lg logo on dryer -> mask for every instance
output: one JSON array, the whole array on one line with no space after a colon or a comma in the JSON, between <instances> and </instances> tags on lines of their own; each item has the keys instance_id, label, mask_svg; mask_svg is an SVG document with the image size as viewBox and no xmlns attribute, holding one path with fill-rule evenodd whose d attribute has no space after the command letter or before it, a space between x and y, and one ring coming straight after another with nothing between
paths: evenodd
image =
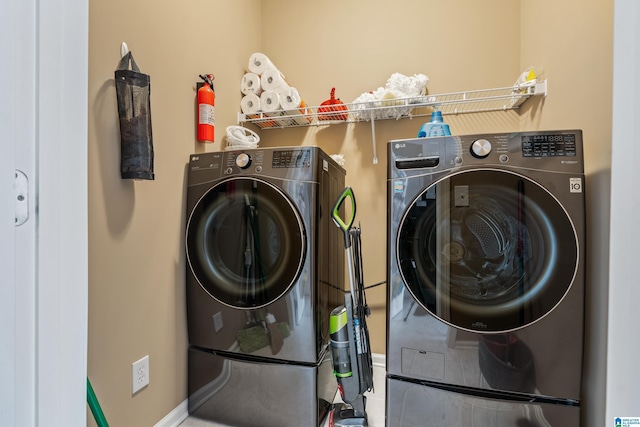
<instances>
[{"instance_id":1,"label":"lg logo on dryer","mask_svg":"<svg viewBox=\"0 0 640 427\"><path fill-rule=\"evenodd\" d=\"M471 324L472 328L477 329L487 329L488 325L480 321L476 321Z\"/></svg>"},{"instance_id":2,"label":"lg logo on dryer","mask_svg":"<svg viewBox=\"0 0 640 427\"><path fill-rule=\"evenodd\" d=\"M582 179L580 178L571 178L569 179L570 187L570 192L573 193L582 193Z\"/></svg>"}]
</instances>

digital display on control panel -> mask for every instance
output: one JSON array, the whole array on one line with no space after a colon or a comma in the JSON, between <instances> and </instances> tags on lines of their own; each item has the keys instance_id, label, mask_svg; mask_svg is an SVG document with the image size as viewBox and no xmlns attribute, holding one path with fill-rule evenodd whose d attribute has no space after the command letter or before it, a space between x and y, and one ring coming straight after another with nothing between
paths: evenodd
<instances>
[{"instance_id":1,"label":"digital display on control panel","mask_svg":"<svg viewBox=\"0 0 640 427\"><path fill-rule=\"evenodd\" d=\"M311 166L311 150L307 149L301 149L299 150L290 150L274 151L272 159L272 168L306 168Z\"/></svg>"},{"instance_id":2,"label":"digital display on control panel","mask_svg":"<svg viewBox=\"0 0 640 427\"><path fill-rule=\"evenodd\" d=\"M536 134L522 136L522 151L524 157L543 157L576 156L576 138L575 134Z\"/></svg>"}]
</instances>

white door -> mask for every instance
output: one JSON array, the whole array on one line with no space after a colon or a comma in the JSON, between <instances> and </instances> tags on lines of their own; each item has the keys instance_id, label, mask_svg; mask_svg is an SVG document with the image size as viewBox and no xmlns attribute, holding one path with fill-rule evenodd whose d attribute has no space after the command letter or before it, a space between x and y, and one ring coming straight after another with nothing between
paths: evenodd
<instances>
[{"instance_id":1,"label":"white door","mask_svg":"<svg viewBox=\"0 0 640 427\"><path fill-rule=\"evenodd\" d=\"M34 193L35 173L35 115L27 112L32 111L35 98L35 25L34 2L17 0L0 3L1 13L0 34L3 64L9 64L0 68L0 111L2 138L0 146L0 221L1 232L0 247L0 324L2 348L0 355L1 378L0 385L0 424L34 426L36 417L36 358L35 237ZM16 208L22 209L18 218ZM21 200L18 204L18 194Z\"/></svg>"},{"instance_id":2,"label":"white door","mask_svg":"<svg viewBox=\"0 0 640 427\"><path fill-rule=\"evenodd\" d=\"M87 205L86 188L88 0L9 0L0 2L0 98L0 426L61 426L84 425L86 421L87 239ZM16 222L16 204L26 207L26 215L20 212L20 226ZM26 177L16 188L16 176Z\"/></svg>"}]
</instances>

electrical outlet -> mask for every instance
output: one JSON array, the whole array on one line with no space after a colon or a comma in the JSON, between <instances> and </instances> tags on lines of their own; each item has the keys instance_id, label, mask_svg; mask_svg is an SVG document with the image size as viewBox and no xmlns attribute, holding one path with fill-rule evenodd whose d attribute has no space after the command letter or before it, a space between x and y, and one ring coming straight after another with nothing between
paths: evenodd
<instances>
[{"instance_id":1,"label":"electrical outlet","mask_svg":"<svg viewBox=\"0 0 640 427\"><path fill-rule=\"evenodd\" d=\"M221 330L223 326L222 314L223 313L219 312L213 315L214 327L216 333L220 331Z\"/></svg>"},{"instance_id":2,"label":"electrical outlet","mask_svg":"<svg viewBox=\"0 0 640 427\"><path fill-rule=\"evenodd\" d=\"M147 355L142 358L136 362L132 363L132 394L134 394L149 384L149 355Z\"/></svg>"}]
</instances>

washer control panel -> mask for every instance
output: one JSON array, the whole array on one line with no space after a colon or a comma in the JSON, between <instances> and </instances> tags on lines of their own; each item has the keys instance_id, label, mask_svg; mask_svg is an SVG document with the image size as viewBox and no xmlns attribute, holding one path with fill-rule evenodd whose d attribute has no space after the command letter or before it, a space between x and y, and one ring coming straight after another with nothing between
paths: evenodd
<instances>
[{"instance_id":1,"label":"washer control panel","mask_svg":"<svg viewBox=\"0 0 640 427\"><path fill-rule=\"evenodd\" d=\"M524 135L521 137L523 157L560 157L558 156L572 157L576 157L576 135L571 133L561 134L554 134L540 133L542 134Z\"/></svg>"}]
</instances>

